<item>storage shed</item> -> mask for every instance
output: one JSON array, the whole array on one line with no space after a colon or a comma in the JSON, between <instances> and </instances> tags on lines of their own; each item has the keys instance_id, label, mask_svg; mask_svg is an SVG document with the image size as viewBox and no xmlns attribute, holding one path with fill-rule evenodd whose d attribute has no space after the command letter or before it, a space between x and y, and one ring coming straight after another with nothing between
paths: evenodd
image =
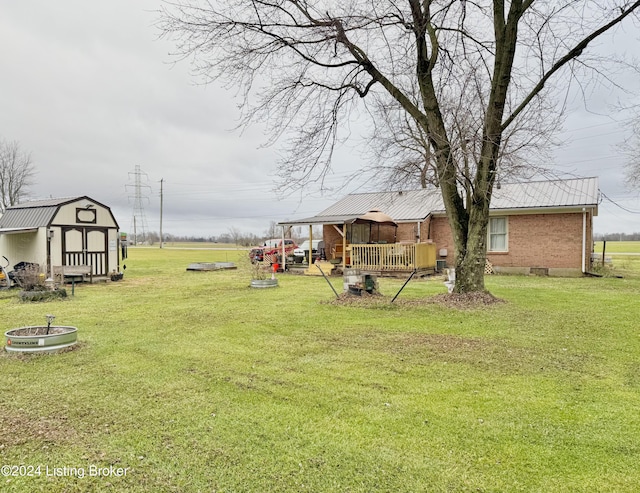
<instances>
[{"instance_id":1,"label":"storage shed","mask_svg":"<svg viewBox=\"0 0 640 493\"><path fill-rule=\"evenodd\" d=\"M39 264L41 272L52 278L54 271L61 266L89 266L92 277L108 276L112 271L119 271L118 225L109 207L87 196L42 200L28 202L9 207L0 218L0 254L8 258L11 267L20 262L30 262Z\"/></svg>"}]
</instances>

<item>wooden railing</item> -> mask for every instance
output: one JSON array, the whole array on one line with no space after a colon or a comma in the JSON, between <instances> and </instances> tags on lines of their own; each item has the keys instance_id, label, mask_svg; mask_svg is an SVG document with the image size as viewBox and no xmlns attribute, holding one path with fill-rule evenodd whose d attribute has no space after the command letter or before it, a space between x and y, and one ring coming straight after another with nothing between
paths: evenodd
<instances>
[{"instance_id":1,"label":"wooden railing","mask_svg":"<svg viewBox=\"0 0 640 493\"><path fill-rule=\"evenodd\" d=\"M351 267L364 270L387 271L412 271L416 269L430 269L436 267L436 244L422 243L413 244L395 243L393 244L352 244L347 247Z\"/></svg>"}]
</instances>

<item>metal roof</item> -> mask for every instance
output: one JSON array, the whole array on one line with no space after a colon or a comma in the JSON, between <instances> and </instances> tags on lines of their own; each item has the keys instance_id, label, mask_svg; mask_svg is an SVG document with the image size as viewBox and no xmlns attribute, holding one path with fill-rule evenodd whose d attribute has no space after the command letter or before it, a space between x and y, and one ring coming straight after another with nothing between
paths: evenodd
<instances>
[{"instance_id":1,"label":"metal roof","mask_svg":"<svg viewBox=\"0 0 640 493\"><path fill-rule=\"evenodd\" d=\"M500 189L494 188L491 206L491 210L501 209L552 208L592 206L597 206L600 198L597 177L584 178L504 184Z\"/></svg>"},{"instance_id":2,"label":"metal roof","mask_svg":"<svg viewBox=\"0 0 640 493\"><path fill-rule=\"evenodd\" d=\"M389 215L397 222L409 222L422 221L434 213L443 213L445 209L439 189L421 189L405 191L361 193L347 195L336 203L314 216L307 218L290 221L281 221L282 225L325 224L338 224L349 223L370 210L377 209ZM597 207L599 200L598 178L585 178L502 184L500 188L495 187L491 204L491 210L512 210L554 208L589 207Z\"/></svg>"},{"instance_id":3,"label":"metal roof","mask_svg":"<svg viewBox=\"0 0 640 493\"><path fill-rule=\"evenodd\" d=\"M85 198L88 199L88 197L84 196L78 196L74 197L58 198L54 198L35 200L24 202L10 207L6 210L13 209L19 209L30 208L45 207L56 206L56 207Z\"/></svg>"},{"instance_id":4,"label":"metal roof","mask_svg":"<svg viewBox=\"0 0 640 493\"><path fill-rule=\"evenodd\" d=\"M35 228L44 227L48 226L58 210L58 206L26 207L21 207L15 206L6 209L5 213L0 218L0 229Z\"/></svg>"}]
</instances>

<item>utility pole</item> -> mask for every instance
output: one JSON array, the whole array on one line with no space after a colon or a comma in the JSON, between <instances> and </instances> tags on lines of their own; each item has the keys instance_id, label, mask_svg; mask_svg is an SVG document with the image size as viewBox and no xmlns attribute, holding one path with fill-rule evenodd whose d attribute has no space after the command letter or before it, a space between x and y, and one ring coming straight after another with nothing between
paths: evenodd
<instances>
[{"instance_id":1,"label":"utility pole","mask_svg":"<svg viewBox=\"0 0 640 493\"><path fill-rule=\"evenodd\" d=\"M163 247L163 178L161 178L160 183L160 226L159 230L160 240L160 249L164 248Z\"/></svg>"}]
</instances>

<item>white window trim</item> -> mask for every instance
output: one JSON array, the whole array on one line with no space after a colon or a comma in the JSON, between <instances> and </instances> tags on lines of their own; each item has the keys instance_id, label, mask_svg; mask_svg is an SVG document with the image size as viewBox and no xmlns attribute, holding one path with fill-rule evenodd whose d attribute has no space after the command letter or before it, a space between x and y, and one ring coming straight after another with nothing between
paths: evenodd
<instances>
[{"instance_id":1,"label":"white window trim","mask_svg":"<svg viewBox=\"0 0 640 493\"><path fill-rule=\"evenodd\" d=\"M508 216L492 216L489 218L489 222L487 230L487 253L508 253L509 249L509 220ZM491 229L491 219L505 219L505 233L495 233L496 235L501 234L505 234L505 248L498 250L491 250L491 238L492 234Z\"/></svg>"}]
</instances>

